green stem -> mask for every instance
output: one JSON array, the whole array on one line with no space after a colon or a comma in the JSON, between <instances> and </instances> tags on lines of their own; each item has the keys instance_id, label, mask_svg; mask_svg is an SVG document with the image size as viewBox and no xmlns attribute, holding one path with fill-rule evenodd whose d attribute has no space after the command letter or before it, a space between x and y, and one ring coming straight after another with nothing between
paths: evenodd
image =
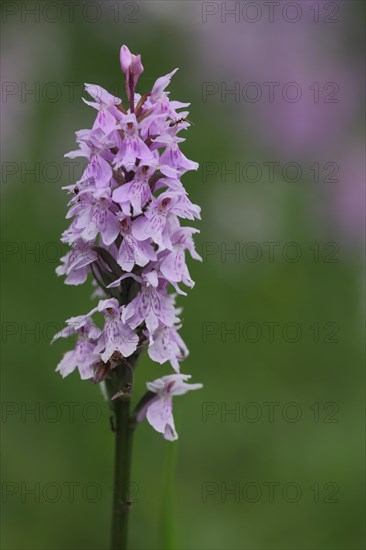
<instances>
[{"instance_id":1,"label":"green stem","mask_svg":"<svg viewBox=\"0 0 366 550\"><path fill-rule=\"evenodd\" d=\"M130 400L129 395L115 400L114 404L115 430L115 457L114 490L112 526L111 550L126 550L128 538L128 520L131 503L129 499L130 493L130 484L131 462L133 437L135 426L135 422L131 421L129 416L130 406Z\"/></svg>"}]
</instances>

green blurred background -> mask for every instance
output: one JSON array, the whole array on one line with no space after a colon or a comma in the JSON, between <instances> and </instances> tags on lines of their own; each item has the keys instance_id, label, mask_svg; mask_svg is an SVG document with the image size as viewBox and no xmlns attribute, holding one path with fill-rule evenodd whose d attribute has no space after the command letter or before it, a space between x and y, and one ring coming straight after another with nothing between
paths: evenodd
<instances>
[{"instance_id":1,"label":"green blurred background","mask_svg":"<svg viewBox=\"0 0 366 550\"><path fill-rule=\"evenodd\" d=\"M53 272L64 249L57 243L64 228L67 197L60 187L71 183L63 154L74 148L74 131L91 126L94 114L81 101L83 82L97 83L112 91L122 87L118 50L123 43L142 55L145 72L139 84L146 91L156 78L180 66L170 88L172 98L192 102L189 132L182 151L201 165L201 169L182 178L192 200L203 207L197 248L205 262L188 264L196 286L180 303L184 307L182 335L191 351L182 368L205 388L175 401L175 418L180 439L174 444L165 441L144 422L136 432L132 478L130 549L199 550L364 549L364 404L363 338L364 132L362 49L364 44L362 2L335 2L337 22L326 23L333 8L320 1L318 24L307 2L299 2L303 15L297 23L286 22L281 11L270 24L263 3L261 19L254 23L250 10L236 22L233 17L221 17L222 2L75 2L75 17L72 21L62 1L59 21L52 6L36 20L20 4L46 6L44 2L9 3L3 8L2 67L2 271L2 549L108 549L112 493L113 435L109 427L109 412L97 387L72 375L63 381L54 371L62 353L71 347L66 341L50 347L49 340L68 318L91 310L91 286L67 287ZM203 98L204 82L234 87L236 83L271 81L300 83L304 98L295 104L280 99L252 103L216 93ZM309 87L314 83L339 82L338 103L314 103ZM144 357L137 371L137 395L143 391L144 383L170 371ZM256 163L264 171L258 182L224 173L236 164ZM282 175L282 166L293 161L302 167L301 180L292 183ZM335 181L322 181L332 168L326 162L338 163L339 173ZM265 162L280 163L270 183ZM316 183L311 166L319 161L320 181ZM272 262L265 243L277 243ZM295 248L286 246L294 242L302 258L291 262ZM262 251L262 257L250 262L255 250ZM276 323L272 340L269 336L269 323ZM296 342L294 325L301 329ZM69 97L72 82L76 97ZM62 92L54 101L54 89ZM24 172L34 167L37 175Z\"/></svg>"}]
</instances>

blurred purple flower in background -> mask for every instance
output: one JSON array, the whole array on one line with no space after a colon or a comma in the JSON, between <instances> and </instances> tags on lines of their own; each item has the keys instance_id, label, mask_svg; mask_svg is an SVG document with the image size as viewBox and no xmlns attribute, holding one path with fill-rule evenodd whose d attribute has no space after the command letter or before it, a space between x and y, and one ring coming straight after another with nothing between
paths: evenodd
<instances>
[{"instance_id":1,"label":"blurred purple flower in background","mask_svg":"<svg viewBox=\"0 0 366 550\"><path fill-rule=\"evenodd\" d=\"M353 13L345 1L342 5L342 15L337 24L337 33L333 25L316 23L310 4L297 4L297 11L302 7L302 18L294 23L286 21L282 16L271 22L263 15L259 22L251 24L242 20L236 22L234 15L220 16L220 12L208 18L199 39L198 60L200 72L205 71L203 80L209 82L213 80L211 75L214 70L217 101L228 102L238 116L222 120L236 125L236 130L256 148L281 161L298 161L305 167L315 161L324 164L330 161L338 161L341 180L338 184L326 187L322 208L314 201L310 203L314 214L319 214L319 224L328 220L351 247L357 249L363 240L364 218L362 205L364 201L363 143L361 134L351 150L346 142L350 131L356 135L363 112L361 107L363 88L361 59L340 45L348 40L348 19ZM258 13L266 13L265 7L260 4ZM280 15L283 3L276 7ZM234 12L234 2L228 5ZM221 96L221 85L224 91Z\"/></svg>"}]
</instances>

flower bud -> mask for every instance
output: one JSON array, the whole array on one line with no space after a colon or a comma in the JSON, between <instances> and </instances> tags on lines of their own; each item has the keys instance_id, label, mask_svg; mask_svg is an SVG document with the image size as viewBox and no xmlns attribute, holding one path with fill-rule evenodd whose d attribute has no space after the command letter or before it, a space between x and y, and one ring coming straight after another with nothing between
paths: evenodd
<instances>
[{"instance_id":1,"label":"flower bud","mask_svg":"<svg viewBox=\"0 0 366 550\"><path fill-rule=\"evenodd\" d=\"M120 60L121 66L123 73L127 74L129 70L132 60L132 55L130 51L127 46L123 45L121 48L120 53Z\"/></svg>"},{"instance_id":2,"label":"flower bud","mask_svg":"<svg viewBox=\"0 0 366 550\"><path fill-rule=\"evenodd\" d=\"M133 84L136 85L138 79L144 70L143 66L141 62L141 55L135 55L131 53L127 46L123 45L120 51L120 61L122 70L126 77L128 81L131 74L133 77Z\"/></svg>"},{"instance_id":3,"label":"flower bud","mask_svg":"<svg viewBox=\"0 0 366 550\"><path fill-rule=\"evenodd\" d=\"M141 55L135 55L137 56L132 55L132 60L130 68L130 70L134 77L134 81L137 82L138 77L141 75L144 70L143 66L141 62Z\"/></svg>"}]
</instances>

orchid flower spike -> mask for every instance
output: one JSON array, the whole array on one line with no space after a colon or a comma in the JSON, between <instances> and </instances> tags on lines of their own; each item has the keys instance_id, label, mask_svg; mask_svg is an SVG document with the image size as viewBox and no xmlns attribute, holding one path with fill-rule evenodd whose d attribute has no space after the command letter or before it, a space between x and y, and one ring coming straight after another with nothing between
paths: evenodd
<instances>
[{"instance_id":1,"label":"orchid flower spike","mask_svg":"<svg viewBox=\"0 0 366 550\"><path fill-rule=\"evenodd\" d=\"M65 155L72 158L81 157L88 161L81 179L64 188L70 193L67 217L70 226L62 234L62 242L70 247L56 271L58 275L65 275L67 285L80 285L92 279L94 287L93 299L99 299L88 314L70 318L66 326L54 339L74 337L74 349L65 353L56 370L64 377L77 370L81 378L97 384L103 382L111 388L108 394L113 403L133 393L133 385L138 357L145 350L158 369L168 368L170 373L147 384L149 398L137 415L140 422L145 418L154 429L170 441L177 438L172 411L173 397L203 387L199 384L187 384L189 376L180 372L182 362L188 355L188 349L179 333L181 308L176 306L176 301L194 286L186 261L188 255L195 260L202 260L195 249L193 238L198 230L187 225L187 220L200 220L200 208L191 201L181 179L186 172L198 169L198 164L187 158L181 150L183 141L179 132L187 130L188 103L171 100L167 89L177 69L157 79L148 90L138 93L135 88L144 69L139 55L132 53L124 44L120 51L120 62L126 83L127 103L96 84L86 84L85 89L90 98L83 101L94 110L95 118L90 128L76 132L77 149Z\"/></svg>"}]
</instances>

